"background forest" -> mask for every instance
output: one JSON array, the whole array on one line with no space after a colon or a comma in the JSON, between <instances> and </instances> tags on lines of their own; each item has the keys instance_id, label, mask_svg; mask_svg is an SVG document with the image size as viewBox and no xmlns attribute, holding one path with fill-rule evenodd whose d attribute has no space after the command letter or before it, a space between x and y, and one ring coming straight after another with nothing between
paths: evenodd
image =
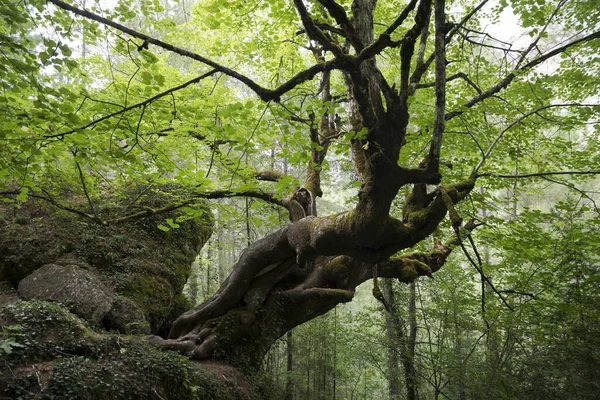
<instances>
[{"instance_id":1,"label":"background forest","mask_svg":"<svg viewBox=\"0 0 600 400\"><path fill-rule=\"evenodd\" d=\"M213 230L180 286L197 311L225 292L252 251L268 251L253 245L308 221L340 221L383 192L376 184L399 172L421 174L395 186L382 216L367 214L375 226L386 225L388 214L407 227L424 227L390 252L342 230L349 225L370 235L372 226L340 222L325 252L315 236L297 246L270 270L260 265L251 278L267 276L286 262L309 276L297 287L308 290L309 282L338 296L270 336L260 368L270 379L275 399L597 399L600 395L600 7L593 1L559 0L444 1L216 0L0 1L0 172L1 228L30 223L10 216L37 203L96 227L125 227L151 217L152 230L168 239L187 229L186 221L207 217ZM217 328L205 330L208 316L190 329L186 320L169 328L135 332L162 336L158 343L196 359L222 359L235 365L238 349L225 356L207 346L189 349L190 334L219 335ZM308 279L342 256L359 260L350 267L368 272L347 287L330 278ZM386 142L379 123L393 113L408 115L401 139ZM293 286L280 276L265 290L243 287L262 305ZM16 288L20 280L2 269L12 267L2 239L0 249L0 278ZM379 174L377 154L393 155L401 169ZM0 355L22 348L3 327ZM221 313L248 311L255 300L245 297ZM371 19L365 40L358 24L363 9ZM404 273L389 273L386 260L401 260ZM438 202L443 208L440 218L425 213ZM168 202L148 203L149 197L165 195ZM326 232L332 225L315 225L313 232ZM354 69L347 65L366 59ZM385 232L372 241L392 236Z\"/></svg>"}]
</instances>

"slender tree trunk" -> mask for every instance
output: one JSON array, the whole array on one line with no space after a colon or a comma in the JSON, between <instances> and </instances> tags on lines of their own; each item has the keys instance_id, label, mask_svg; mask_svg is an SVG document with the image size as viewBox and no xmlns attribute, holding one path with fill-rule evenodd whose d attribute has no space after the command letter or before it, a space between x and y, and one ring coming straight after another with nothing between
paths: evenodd
<instances>
[{"instance_id":1,"label":"slender tree trunk","mask_svg":"<svg viewBox=\"0 0 600 400\"><path fill-rule=\"evenodd\" d=\"M199 264L195 261L192 265L191 273L188 280L189 284L189 296L191 303L195 306L198 301L198 294L199 290L198 277Z\"/></svg>"},{"instance_id":2,"label":"slender tree trunk","mask_svg":"<svg viewBox=\"0 0 600 400\"><path fill-rule=\"evenodd\" d=\"M409 325L409 334L407 339L406 348L407 354L405 358L405 370L407 397L408 400L414 400L418 399L418 394L417 387L418 383L416 374L415 361L415 351L417 330L416 309L416 283L412 282L410 285L410 292L408 313Z\"/></svg>"},{"instance_id":3,"label":"slender tree trunk","mask_svg":"<svg viewBox=\"0 0 600 400\"><path fill-rule=\"evenodd\" d=\"M217 235L216 242L218 254L218 259L217 261L218 265L219 285L221 285L225 279L226 271L225 272L226 256L226 251L224 248L224 231L222 222L217 222Z\"/></svg>"},{"instance_id":4,"label":"slender tree trunk","mask_svg":"<svg viewBox=\"0 0 600 400\"><path fill-rule=\"evenodd\" d=\"M293 334L291 330L286 333L286 347L287 361L287 365L286 372L287 370L286 391L286 400L294 400L293 381Z\"/></svg>"},{"instance_id":5,"label":"slender tree trunk","mask_svg":"<svg viewBox=\"0 0 600 400\"><path fill-rule=\"evenodd\" d=\"M392 299L395 300L394 290L391 283L384 285L384 303L388 316L391 320L395 336L398 340L398 347L404 372L406 396L408 400L414 400L418 399L416 370L415 365L415 349L417 329L416 312L416 288L413 283L410 290L408 310L408 332L405 331L404 323L401 314ZM393 394L390 386L390 396Z\"/></svg>"},{"instance_id":6,"label":"slender tree trunk","mask_svg":"<svg viewBox=\"0 0 600 400\"><path fill-rule=\"evenodd\" d=\"M394 318L387 312L385 313L386 327L386 333L388 341L387 361L388 369L388 391L390 400L399 400L400 396L400 373L398 351L400 348L400 341L398 337L398 331L394 325ZM384 294L391 305L395 303L394 293L392 285L393 279L384 279Z\"/></svg>"},{"instance_id":7,"label":"slender tree trunk","mask_svg":"<svg viewBox=\"0 0 600 400\"><path fill-rule=\"evenodd\" d=\"M336 384L337 360L337 308L338 307L334 308L334 340L333 347L334 345L333 354L333 395L331 399L336 400Z\"/></svg>"},{"instance_id":8,"label":"slender tree trunk","mask_svg":"<svg viewBox=\"0 0 600 400\"><path fill-rule=\"evenodd\" d=\"M207 247L207 253L206 251L207 256L206 267L206 289L204 297L203 301L209 298L212 292L211 285L211 269L212 251L212 247L210 242Z\"/></svg>"}]
</instances>

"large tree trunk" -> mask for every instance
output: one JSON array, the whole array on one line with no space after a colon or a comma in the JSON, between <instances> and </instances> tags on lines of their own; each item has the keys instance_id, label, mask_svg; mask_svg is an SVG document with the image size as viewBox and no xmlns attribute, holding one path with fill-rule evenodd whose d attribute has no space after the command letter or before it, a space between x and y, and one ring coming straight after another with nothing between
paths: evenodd
<instances>
[{"instance_id":1,"label":"large tree trunk","mask_svg":"<svg viewBox=\"0 0 600 400\"><path fill-rule=\"evenodd\" d=\"M313 118L310 130L311 140L316 143L308 169L306 183L283 203L288 206L292 224L253 243L243 252L232 272L215 295L204 303L175 320L167 340L153 339L168 347L178 349L195 359L220 358L246 367L255 368L273 343L289 330L330 310L337 304L351 300L358 285L373 277L372 270L376 264L379 276L399 279L403 282L412 282L419 276L428 275L440 268L455 243L439 245L428 253L411 253L401 257L389 258L399 251L410 248L434 232L448 211L468 194L474 185L474 179L428 193L426 184L439 184L440 176L437 167L432 170L426 161L417 169L402 168L397 162L409 121L408 107L410 62L417 37L429 20L432 2L425 0L418 3L414 25L405 36L400 48L403 55L401 84L398 92L387 85L372 56L363 60L350 55L316 28L301 0L294 0L307 32L323 47L312 51L316 59L321 61L326 49L349 64L344 70L350 105L350 124L356 129L363 127L368 134L353 141L352 152L356 169L363 183L354 210L335 215L317 218L314 199L321 194L319 171L327 151L329 139L337 135L332 117L325 114L317 124ZM372 15L376 0L355 0L352 6L354 20L350 21L330 1L320 2L349 33L349 40L357 53L364 54L374 42ZM402 186L414 184L414 190L407 200L402 220L390 217L390 207ZM330 72L325 72L321 87L321 101L330 101Z\"/></svg>"}]
</instances>

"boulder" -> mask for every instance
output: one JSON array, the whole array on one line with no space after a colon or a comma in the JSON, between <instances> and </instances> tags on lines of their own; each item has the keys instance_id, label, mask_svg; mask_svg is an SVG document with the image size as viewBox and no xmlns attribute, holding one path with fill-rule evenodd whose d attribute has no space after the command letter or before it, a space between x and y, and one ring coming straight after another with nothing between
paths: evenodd
<instances>
[{"instance_id":1,"label":"boulder","mask_svg":"<svg viewBox=\"0 0 600 400\"><path fill-rule=\"evenodd\" d=\"M112 308L105 317L103 323L104 327L110 330L118 332L122 334L150 334L150 327L142 310L135 302L126 297L119 295L115 295L113 299Z\"/></svg>"},{"instance_id":2,"label":"boulder","mask_svg":"<svg viewBox=\"0 0 600 400\"><path fill-rule=\"evenodd\" d=\"M85 310L86 319L96 322L102 312L106 318L102 322L107 328L117 330L121 333L147 332L165 334L175 314L183 312L181 294L191 270L191 264L212 232L212 217L204 202L199 201L181 209L107 224L100 224L54 207L46 202L31 198L19 207L0 202L0 281L7 281L14 287L37 270L49 264L57 266L79 266L93 276L88 282L101 281L106 287L102 291L113 300L103 302L102 307L90 314ZM105 221L116 220L143 210L159 210L189 195L174 187L153 189L131 187L123 194L107 193L94 200L96 213ZM52 291L54 297L39 298L59 300L56 291L65 291L70 279L73 268L54 269L56 275L44 290ZM87 209L87 201L66 192L56 199L74 209ZM42 281L38 278L33 282L30 277L22 287L34 286ZM74 310L75 295L71 293L70 307ZM113 304L109 312L103 309L107 303Z\"/></svg>"},{"instance_id":3,"label":"boulder","mask_svg":"<svg viewBox=\"0 0 600 400\"><path fill-rule=\"evenodd\" d=\"M111 310L113 303L113 297L109 288L93 273L75 265L46 264L19 282L18 291L20 297L26 299L34 299L52 301L57 301L65 305L70 311L93 324L99 324L107 313Z\"/></svg>"},{"instance_id":4,"label":"boulder","mask_svg":"<svg viewBox=\"0 0 600 400\"><path fill-rule=\"evenodd\" d=\"M15 302L0 308L0 375L0 399L92 399L96 400L137 399L189 400L206 399L233 400L270 399L268 382L250 379L230 366L204 365L190 360L175 352L151 347L142 336L125 336L100 330L70 312L60 304L35 300Z\"/></svg>"}]
</instances>

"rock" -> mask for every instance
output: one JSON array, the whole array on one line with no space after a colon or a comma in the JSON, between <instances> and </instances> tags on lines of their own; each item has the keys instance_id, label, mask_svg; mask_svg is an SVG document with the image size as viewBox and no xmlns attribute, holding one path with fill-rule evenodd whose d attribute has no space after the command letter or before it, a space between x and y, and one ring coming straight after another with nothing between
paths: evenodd
<instances>
[{"instance_id":1,"label":"rock","mask_svg":"<svg viewBox=\"0 0 600 400\"><path fill-rule=\"evenodd\" d=\"M91 272L74 265L46 264L21 281L18 287L19 296L26 299L36 299L62 302L73 313L94 324L99 324L106 314L112 309L113 297L109 288L95 275Z\"/></svg>"},{"instance_id":2,"label":"rock","mask_svg":"<svg viewBox=\"0 0 600 400\"><path fill-rule=\"evenodd\" d=\"M103 323L104 327L110 330L113 330L122 334L150 334L150 327L141 308L133 301L121 295L116 295L113 299L112 307L108 314L105 317Z\"/></svg>"},{"instance_id":3,"label":"rock","mask_svg":"<svg viewBox=\"0 0 600 400\"><path fill-rule=\"evenodd\" d=\"M274 393L269 392L270 385L266 382L247 377L233 367L214 363L206 365L191 361L177 353L150 346L142 336L125 336L96 329L59 304L34 300L17 302L0 308L0 330L3 334L0 340L5 345L0 348L0 399L92 399L96 400L135 399L193 400L202 399L236 400L265 399L276 398Z\"/></svg>"},{"instance_id":4,"label":"rock","mask_svg":"<svg viewBox=\"0 0 600 400\"><path fill-rule=\"evenodd\" d=\"M108 287L107 293L119 295L131 301L117 300L106 321L107 326L120 332L129 324L130 328L136 326L142 327L147 323L152 334L168 332L168 325L173 318L173 314L185 311L179 298L191 270L191 264L212 232L212 217L204 202L200 201L183 209L113 224L100 224L81 218L75 214L60 210L43 201L31 198L17 209L10 204L0 203L0 281L7 280L14 288L23 279L46 264L67 265L78 265L92 273ZM109 192L97 199L97 212L106 221L137 212L139 208L160 209L187 195L174 187L151 190L133 187L117 196ZM84 200L73 195L67 190L59 201L76 209L85 209L87 205ZM57 282L68 282L68 278L55 278Z\"/></svg>"}]
</instances>

